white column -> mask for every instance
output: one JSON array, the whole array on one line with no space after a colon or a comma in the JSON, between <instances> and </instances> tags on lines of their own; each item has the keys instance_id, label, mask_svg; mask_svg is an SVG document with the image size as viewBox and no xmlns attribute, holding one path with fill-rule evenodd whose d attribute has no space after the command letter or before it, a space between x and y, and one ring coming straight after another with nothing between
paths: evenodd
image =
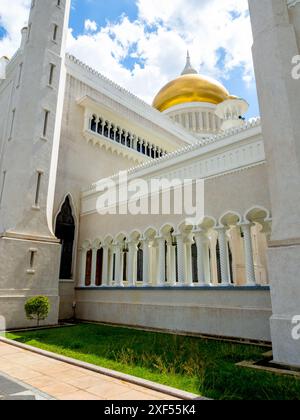
<instances>
[{"instance_id":1,"label":"white column","mask_svg":"<svg viewBox=\"0 0 300 420\"><path fill-rule=\"evenodd\" d=\"M128 286L130 287L134 287L136 282L136 277L134 268L136 264L137 247L137 243L135 242L129 242L128 245L128 255L127 268L128 282Z\"/></svg>"},{"instance_id":2,"label":"white column","mask_svg":"<svg viewBox=\"0 0 300 420\"><path fill-rule=\"evenodd\" d=\"M230 286L229 263L228 246L226 234L226 228L224 227L215 228L218 232L219 245L220 249L220 256L221 268L222 284L224 286Z\"/></svg>"},{"instance_id":3,"label":"white column","mask_svg":"<svg viewBox=\"0 0 300 420\"><path fill-rule=\"evenodd\" d=\"M142 241L143 245L143 287L147 287L150 285L149 272L149 259L150 253L149 246L149 242L147 239L143 239Z\"/></svg>"},{"instance_id":4,"label":"white column","mask_svg":"<svg viewBox=\"0 0 300 420\"><path fill-rule=\"evenodd\" d=\"M186 276L185 269L185 260L184 243L182 234L173 235L176 237L177 245L177 254L178 274L178 286L182 286L181 287L185 285L185 274Z\"/></svg>"},{"instance_id":5,"label":"white column","mask_svg":"<svg viewBox=\"0 0 300 420\"><path fill-rule=\"evenodd\" d=\"M102 279L102 286L104 287L109 286L108 271L108 263L109 247L106 245L104 245L103 248L103 260Z\"/></svg>"},{"instance_id":6,"label":"white column","mask_svg":"<svg viewBox=\"0 0 300 420\"><path fill-rule=\"evenodd\" d=\"M87 253L87 249L82 249L80 250L81 256L81 266L79 283L79 287L85 287L86 268L86 261Z\"/></svg>"},{"instance_id":7,"label":"white column","mask_svg":"<svg viewBox=\"0 0 300 420\"><path fill-rule=\"evenodd\" d=\"M91 283L90 287L95 287L96 285L96 279L97 261L97 254L98 250L97 248L93 248L92 251L92 262L91 279Z\"/></svg>"},{"instance_id":8,"label":"white column","mask_svg":"<svg viewBox=\"0 0 300 420\"><path fill-rule=\"evenodd\" d=\"M198 282L199 286L205 286L206 284L204 259L205 251L204 249L205 243L204 244L205 239L204 234L202 231L196 231L195 234L195 240L197 248L197 264L198 278Z\"/></svg>"},{"instance_id":9,"label":"white column","mask_svg":"<svg viewBox=\"0 0 300 420\"><path fill-rule=\"evenodd\" d=\"M204 242L204 259L204 266L205 280L205 284L208 285L212 285L211 272L210 252L210 241L208 237L206 235Z\"/></svg>"},{"instance_id":10,"label":"white column","mask_svg":"<svg viewBox=\"0 0 300 420\"><path fill-rule=\"evenodd\" d=\"M112 125L109 121L108 126L108 137L110 140L110 137Z\"/></svg>"},{"instance_id":11,"label":"white column","mask_svg":"<svg viewBox=\"0 0 300 420\"><path fill-rule=\"evenodd\" d=\"M190 287L193 287L194 285L193 277L192 262L192 247L193 241L189 240L188 240L185 245L186 257L186 285Z\"/></svg>"},{"instance_id":12,"label":"white column","mask_svg":"<svg viewBox=\"0 0 300 420\"><path fill-rule=\"evenodd\" d=\"M118 287L124 287L123 278L123 255L122 244L117 244L115 247L115 256L116 254L115 263L115 286Z\"/></svg>"},{"instance_id":13,"label":"white column","mask_svg":"<svg viewBox=\"0 0 300 420\"><path fill-rule=\"evenodd\" d=\"M241 228L243 233L244 239L245 264L245 268L246 274L247 285L251 286L255 286L256 284L255 270L254 266L253 251L252 241L251 230L252 224L248 222L241 224Z\"/></svg>"},{"instance_id":14,"label":"white column","mask_svg":"<svg viewBox=\"0 0 300 420\"><path fill-rule=\"evenodd\" d=\"M124 131L124 135L125 137L124 144L127 148L127 146L128 132L125 130Z\"/></svg>"},{"instance_id":15,"label":"white column","mask_svg":"<svg viewBox=\"0 0 300 420\"><path fill-rule=\"evenodd\" d=\"M116 141L116 137L117 129L115 126L113 130L114 135L113 138L114 136L113 140Z\"/></svg>"},{"instance_id":16,"label":"white column","mask_svg":"<svg viewBox=\"0 0 300 420\"><path fill-rule=\"evenodd\" d=\"M163 237L160 237L156 238L158 242L158 253L159 251L158 260L158 278L157 282L158 286L166 286L166 239Z\"/></svg>"},{"instance_id":17,"label":"white column","mask_svg":"<svg viewBox=\"0 0 300 420\"><path fill-rule=\"evenodd\" d=\"M106 123L104 120L101 125L101 134L103 137L104 133L104 127Z\"/></svg>"}]
</instances>

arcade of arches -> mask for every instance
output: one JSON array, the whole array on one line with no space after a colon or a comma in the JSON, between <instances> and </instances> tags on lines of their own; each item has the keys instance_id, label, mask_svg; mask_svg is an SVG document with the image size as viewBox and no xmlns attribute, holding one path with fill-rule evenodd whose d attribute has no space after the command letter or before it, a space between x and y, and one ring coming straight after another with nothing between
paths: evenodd
<instances>
[{"instance_id":1,"label":"arcade of arches","mask_svg":"<svg viewBox=\"0 0 300 420\"><path fill-rule=\"evenodd\" d=\"M235 213L229 213L222 217L218 226L214 219L206 218L201 225L195 227L181 224L176 231L172 225L163 226L161 229L149 228L143 233L136 231L130 234L121 233L116 237L106 236L104 240L98 239L93 242L87 240L82 244L80 261L81 265L79 287L140 287L213 286L247 286L252 287L268 284L268 277L266 256L267 246L271 230L271 221L267 211L260 209L249 210L244 220Z\"/></svg>"}]
</instances>

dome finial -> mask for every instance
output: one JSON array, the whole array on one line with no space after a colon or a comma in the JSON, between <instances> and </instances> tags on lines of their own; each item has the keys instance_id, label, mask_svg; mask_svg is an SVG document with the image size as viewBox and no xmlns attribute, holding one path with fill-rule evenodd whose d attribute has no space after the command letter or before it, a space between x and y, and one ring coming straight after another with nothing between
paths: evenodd
<instances>
[{"instance_id":1,"label":"dome finial","mask_svg":"<svg viewBox=\"0 0 300 420\"><path fill-rule=\"evenodd\" d=\"M187 54L186 63L185 67L181 75L194 74L198 74L198 72L192 67L191 62L189 50L187 50Z\"/></svg>"}]
</instances>

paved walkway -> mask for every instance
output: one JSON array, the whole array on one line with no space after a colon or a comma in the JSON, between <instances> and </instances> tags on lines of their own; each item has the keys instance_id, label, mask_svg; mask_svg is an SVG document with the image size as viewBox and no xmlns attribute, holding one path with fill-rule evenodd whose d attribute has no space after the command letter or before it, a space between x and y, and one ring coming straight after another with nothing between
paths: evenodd
<instances>
[{"instance_id":1,"label":"paved walkway","mask_svg":"<svg viewBox=\"0 0 300 420\"><path fill-rule=\"evenodd\" d=\"M36 395L40 392L58 400L175 400L176 398L165 395L149 389L112 378L78 367L24 350L5 343L0 343L0 395L5 395L7 399L14 397L18 398L18 393L27 392L25 396L30 397L32 388L36 389ZM30 388L28 395L28 390L21 387L14 388L14 379L28 385ZM1 371L4 375L1 388ZM22 395L19 396L21 400Z\"/></svg>"}]
</instances>

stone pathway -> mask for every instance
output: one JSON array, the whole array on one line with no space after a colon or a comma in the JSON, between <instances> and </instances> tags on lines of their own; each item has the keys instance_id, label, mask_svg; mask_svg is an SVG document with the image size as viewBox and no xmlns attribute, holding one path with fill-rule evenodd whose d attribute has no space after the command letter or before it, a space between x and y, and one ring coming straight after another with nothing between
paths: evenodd
<instances>
[{"instance_id":1,"label":"stone pathway","mask_svg":"<svg viewBox=\"0 0 300 420\"><path fill-rule=\"evenodd\" d=\"M0 397L2 394L2 399L44 399L73 400L176 400L176 398L133 384L96 373L83 368L73 366L67 363L59 361L24 350L5 343L0 342ZM17 382L22 381L23 386ZM5 374L1 377L1 373Z\"/></svg>"}]
</instances>

